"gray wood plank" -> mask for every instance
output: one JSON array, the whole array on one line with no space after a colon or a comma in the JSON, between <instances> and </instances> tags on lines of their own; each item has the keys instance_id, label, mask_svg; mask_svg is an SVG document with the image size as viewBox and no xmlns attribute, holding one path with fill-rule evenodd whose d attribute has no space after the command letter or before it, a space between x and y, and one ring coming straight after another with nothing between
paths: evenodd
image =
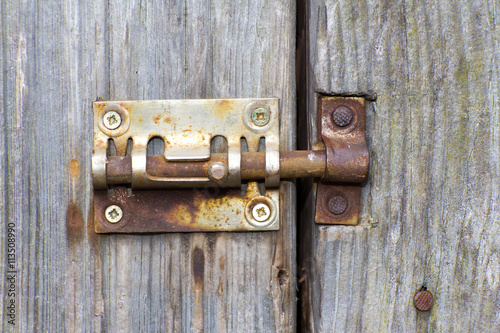
<instances>
[{"instance_id":1,"label":"gray wood plank","mask_svg":"<svg viewBox=\"0 0 500 333\"><path fill-rule=\"evenodd\" d=\"M362 221L358 227L318 227L308 224L301 263L305 270L303 292L307 315L305 325L308 330L318 332L415 332L498 332L500 328L500 262L499 155L499 82L500 56L498 23L499 1L324 1L310 0L309 5L309 90L338 94L361 94L375 92L379 98L368 106L368 130L371 161L369 182L363 190ZM435 304L430 312L419 312L412 306L413 295L424 284L435 296ZM309 95L310 126L313 130L314 99ZM318 135L313 132L311 139L316 140Z\"/></svg>"},{"instance_id":2,"label":"gray wood plank","mask_svg":"<svg viewBox=\"0 0 500 333\"><path fill-rule=\"evenodd\" d=\"M2 2L2 53L3 57L2 152L2 225L15 222L16 238L16 325L12 328L3 315L2 330L23 332L46 331L98 331L100 317L94 316L94 270L85 221L90 205L89 155L91 148L90 106L99 91L106 91L108 86L104 53L98 48L104 46L104 33L105 7L98 4L88 6L54 1L39 2ZM79 160L80 172L75 163L69 169L71 159ZM10 299L3 293L3 310ZM3 245L7 234L2 232L1 240Z\"/></svg>"},{"instance_id":3,"label":"gray wood plank","mask_svg":"<svg viewBox=\"0 0 500 333\"><path fill-rule=\"evenodd\" d=\"M97 235L93 232L91 204L92 102L97 99L133 99L279 97L281 101L282 149L293 149L295 144L295 96L294 67L295 5L276 1L239 2L205 1L168 2L120 1L79 3L52 0L33 2L2 2L2 83L0 165L1 244L6 240L6 222L15 221L17 236L16 326L12 328L5 319L6 283L2 284L2 331L41 332L118 332L197 331L220 332L259 331L293 331L295 324L295 204L294 183L284 182L282 186L282 223L280 232L253 233L179 234L145 236L123 235ZM3 277L7 270L2 264L0 271ZM2 246L0 254L5 259L5 250Z\"/></svg>"},{"instance_id":4,"label":"gray wood plank","mask_svg":"<svg viewBox=\"0 0 500 333\"><path fill-rule=\"evenodd\" d=\"M217 332L287 330L294 328L294 248L290 246L294 239L294 205L284 206L282 231L278 233L214 234L139 236L111 236L104 239L101 247L106 255L102 256L103 266L111 268L111 273L105 280L105 299L122 306L110 307L105 312L106 323L112 331L156 331L164 328L167 323L172 331L212 331ZM169 5L138 2L110 1L110 99L114 100L129 99L208 98L279 96L282 100L282 129L289 128L282 137L284 149L293 147L294 109L293 53L294 17L293 6L276 2L236 3L214 3L194 1ZM286 200L293 199L293 187L289 184L283 187L282 194ZM282 270L287 277L284 282L277 277Z\"/></svg>"}]
</instances>

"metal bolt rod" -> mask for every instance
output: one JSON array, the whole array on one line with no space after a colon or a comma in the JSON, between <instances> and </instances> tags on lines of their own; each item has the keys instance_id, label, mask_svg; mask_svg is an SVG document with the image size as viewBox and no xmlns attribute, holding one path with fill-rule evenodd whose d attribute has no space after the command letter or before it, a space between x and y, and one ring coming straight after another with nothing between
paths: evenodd
<instances>
[{"instance_id":1,"label":"metal bolt rod","mask_svg":"<svg viewBox=\"0 0 500 333\"><path fill-rule=\"evenodd\" d=\"M322 150L315 151L292 151L280 152L280 175L282 179L310 177L323 177L326 167L326 153ZM210 165L216 162L221 162L227 164L227 154L221 153L216 153L211 156L210 160L197 162L168 162L163 155L152 155L147 157L147 164L146 168L149 175L153 177L206 177ZM107 180L107 184L131 184L132 176L131 156L109 156L106 168ZM265 179L265 152L249 152L241 154L241 178L245 180L254 180Z\"/></svg>"}]
</instances>

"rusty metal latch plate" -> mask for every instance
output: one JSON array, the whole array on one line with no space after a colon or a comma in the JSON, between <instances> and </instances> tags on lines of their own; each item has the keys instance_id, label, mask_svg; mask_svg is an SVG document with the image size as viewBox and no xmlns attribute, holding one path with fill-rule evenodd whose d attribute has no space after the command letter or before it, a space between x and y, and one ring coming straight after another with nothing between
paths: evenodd
<instances>
[{"instance_id":1,"label":"rusty metal latch plate","mask_svg":"<svg viewBox=\"0 0 500 333\"><path fill-rule=\"evenodd\" d=\"M324 146L326 153L326 173L317 186L315 220L316 224L329 224L354 225L358 224L358 217L360 205L361 189L362 183L367 179L369 168L369 153L366 141L365 130L366 124L365 99L358 97L345 97L319 96L317 101L318 105L317 118L322 140L319 145Z\"/></svg>"},{"instance_id":2,"label":"rusty metal latch plate","mask_svg":"<svg viewBox=\"0 0 500 333\"><path fill-rule=\"evenodd\" d=\"M96 233L136 233L214 231L242 231L279 230L279 102L277 98L262 99L167 100L139 101L99 101L94 103L94 151L92 159L94 190L94 217ZM163 138L165 160L185 163L188 168L190 163L209 160L211 155L211 140L217 136L223 136L227 142L227 164L218 165L224 176L216 183L208 177L155 177L149 174L146 166L148 144L152 138ZM240 165L242 149L242 137L246 142L248 152L256 152L265 140L266 176L263 186L258 187L255 181L242 186ZM116 147L116 156L131 156L132 179L131 187L120 187L107 184L106 169L108 158L114 153L110 147Z\"/></svg>"}]
</instances>

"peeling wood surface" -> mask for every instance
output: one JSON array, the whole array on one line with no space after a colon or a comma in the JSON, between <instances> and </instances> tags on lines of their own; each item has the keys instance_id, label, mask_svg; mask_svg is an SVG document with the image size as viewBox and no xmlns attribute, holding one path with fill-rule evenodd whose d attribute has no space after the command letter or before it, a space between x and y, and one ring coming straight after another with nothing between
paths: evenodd
<instances>
[{"instance_id":1,"label":"peeling wood surface","mask_svg":"<svg viewBox=\"0 0 500 333\"><path fill-rule=\"evenodd\" d=\"M361 224L356 227L315 227L309 217L308 227L300 233L307 233L301 258L305 273L304 301L307 305L305 327L315 332L500 332L500 189L500 105L499 74L500 66L499 23L500 3L495 1L329 1L310 0L308 4L309 54L309 89L337 94L361 94L375 92L379 98L367 107L367 129L371 154L370 180L363 190ZM436 302L430 312L418 312L412 304L413 295L424 285L433 293ZM315 105L314 96L309 94L309 123L312 128Z\"/></svg>"},{"instance_id":2,"label":"peeling wood surface","mask_svg":"<svg viewBox=\"0 0 500 333\"><path fill-rule=\"evenodd\" d=\"M278 1L227 2L219 1L152 2L111 0L81 3L49 0L27 2L3 1L1 25L2 103L0 122L0 240L4 245L7 222L16 223L17 275L17 316L14 330L6 320L6 284L2 282L3 305L0 310L3 320L2 331L81 332L192 332L293 331L295 323L295 204L295 189L292 183L284 182L280 190L283 198L281 231L259 233L175 234L147 236L94 234L91 215L92 102L98 98L110 100L209 98L279 97L281 105L282 150L295 149L295 87L294 82L295 4ZM0 256L6 259L6 247L1 246ZM6 266L0 265L0 275L5 276Z\"/></svg>"}]
</instances>

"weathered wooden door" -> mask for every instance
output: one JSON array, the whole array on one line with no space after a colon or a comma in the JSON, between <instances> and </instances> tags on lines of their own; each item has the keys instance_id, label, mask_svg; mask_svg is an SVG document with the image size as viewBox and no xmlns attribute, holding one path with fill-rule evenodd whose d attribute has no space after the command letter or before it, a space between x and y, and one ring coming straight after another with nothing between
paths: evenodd
<instances>
[{"instance_id":1,"label":"weathered wooden door","mask_svg":"<svg viewBox=\"0 0 500 333\"><path fill-rule=\"evenodd\" d=\"M498 17L500 2L494 1L307 1L129 1L117 0L88 2L38 1L1 1L2 95L0 118L0 221L2 293L2 331L7 332L290 332L296 330L323 332L500 331L499 182L500 178ZM297 206L294 181L282 181L281 228L277 232L138 235L96 235L93 229L91 159L93 145L92 102L96 100L135 100L201 98L279 97L281 109L281 149L293 150L298 136L301 148L307 148L314 138L316 99L318 93L368 97L367 130L371 158L370 177L363 191L359 226L315 226L311 212L315 195L312 181L306 181ZM426 313L413 307L413 295L424 285L434 296L434 306Z\"/></svg>"},{"instance_id":2,"label":"weathered wooden door","mask_svg":"<svg viewBox=\"0 0 500 333\"><path fill-rule=\"evenodd\" d=\"M295 4L278 1L91 1L35 1L3 1L1 39L2 87L0 169L2 262L7 263L7 240L16 251L12 266L1 265L1 277L15 275L11 280L2 279L2 332L124 332L197 331L202 332L291 331L295 325L296 300L295 227L295 188L292 182L282 182L281 228L279 232L136 235L96 235L92 223L91 158L93 146L92 102L99 98L106 100L136 100L202 98L277 97L281 100L281 144L284 149L295 149Z\"/></svg>"},{"instance_id":3,"label":"weathered wooden door","mask_svg":"<svg viewBox=\"0 0 500 333\"><path fill-rule=\"evenodd\" d=\"M314 129L315 92L345 95L378 95L367 107L367 133L370 151L370 177L362 192L361 219L359 226L316 227L307 211L299 223L303 226L300 257L304 327L317 332L500 332L500 222L499 193L500 187L499 78L500 60L498 12L500 1L362 1L312 0L307 2L305 25L307 32L306 56L307 83L297 100L307 96L310 129ZM423 285L434 295L434 306L427 312L415 310L413 296Z\"/></svg>"}]
</instances>

